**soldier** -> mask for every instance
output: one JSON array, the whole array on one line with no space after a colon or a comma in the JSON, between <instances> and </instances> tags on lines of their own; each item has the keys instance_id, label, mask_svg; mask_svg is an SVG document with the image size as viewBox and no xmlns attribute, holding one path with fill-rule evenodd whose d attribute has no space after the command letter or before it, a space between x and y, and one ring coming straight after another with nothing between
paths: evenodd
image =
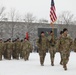
<instances>
[{"instance_id":1,"label":"soldier","mask_svg":"<svg viewBox=\"0 0 76 75\"><path fill-rule=\"evenodd\" d=\"M51 65L54 66L54 61L56 50L56 41L53 31L50 31L50 35L46 38L48 38L49 48L50 57L51 61Z\"/></svg>"},{"instance_id":2,"label":"soldier","mask_svg":"<svg viewBox=\"0 0 76 75\"><path fill-rule=\"evenodd\" d=\"M5 60L7 58L7 54L5 53L7 53L6 46L7 40L5 40L4 43L4 50L3 55Z\"/></svg>"},{"instance_id":3,"label":"soldier","mask_svg":"<svg viewBox=\"0 0 76 75\"><path fill-rule=\"evenodd\" d=\"M22 42L22 47L23 57L25 61L28 60L29 60L29 56L32 49L32 46L29 41L25 38L23 44Z\"/></svg>"},{"instance_id":4,"label":"soldier","mask_svg":"<svg viewBox=\"0 0 76 75\"><path fill-rule=\"evenodd\" d=\"M19 60L19 55L21 47L21 44L19 39L18 37L13 45L14 53L15 54L14 57L15 59Z\"/></svg>"},{"instance_id":5,"label":"soldier","mask_svg":"<svg viewBox=\"0 0 76 75\"><path fill-rule=\"evenodd\" d=\"M63 30L63 36L60 40L59 42L59 46L62 50L63 51L62 54L63 66L64 70L67 70L67 64L69 60L70 52L70 50L73 44L73 42L71 38L67 36L68 32L68 31L65 27Z\"/></svg>"},{"instance_id":6,"label":"soldier","mask_svg":"<svg viewBox=\"0 0 76 75\"><path fill-rule=\"evenodd\" d=\"M45 36L44 32L42 31L38 40L37 41L38 50L40 58L40 62L41 66L44 66L44 62L46 54L48 44L47 46L47 38Z\"/></svg>"},{"instance_id":7,"label":"soldier","mask_svg":"<svg viewBox=\"0 0 76 75\"><path fill-rule=\"evenodd\" d=\"M5 46L6 58L6 59L11 60L12 51L13 49L11 40L10 37L7 41L7 44L6 42Z\"/></svg>"},{"instance_id":8,"label":"soldier","mask_svg":"<svg viewBox=\"0 0 76 75\"><path fill-rule=\"evenodd\" d=\"M12 41L13 46L13 50L12 55L13 59L16 59L16 46L15 42L16 44L16 39Z\"/></svg>"},{"instance_id":9,"label":"soldier","mask_svg":"<svg viewBox=\"0 0 76 75\"><path fill-rule=\"evenodd\" d=\"M4 49L4 45L2 41L2 39L0 39L0 60L2 60L2 56Z\"/></svg>"}]
</instances>

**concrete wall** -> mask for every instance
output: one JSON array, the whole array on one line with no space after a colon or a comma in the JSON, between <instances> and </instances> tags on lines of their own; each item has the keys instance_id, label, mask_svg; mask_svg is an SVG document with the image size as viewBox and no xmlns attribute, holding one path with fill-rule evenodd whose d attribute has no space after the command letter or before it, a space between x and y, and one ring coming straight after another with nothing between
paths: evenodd
<instances>
[{"instance_id":1,"label":"concrete wall","mask_svg":"<svg viewBox=\"0 0 76 75\"><path fill-rule=\"evenodd\" d=\"M35 41L35 39L36 39L38 34L38 30L36 29L41 28L50 28L50 24L47 24L43 23L45 24L39 23L32 23L18 22L0 22L0 38L2 38L6 39L10 37L11 37L12 31L12 25L13 27L13 38L20 37L21 39L25 37L25 34L28 30L30 38L31 41ZM62 28L67 28L69 31L70 35L74 38L76 38L76 25L62 25L58 24L60 25L56 24L55 23L55 27L57 27L58 31L58 35L60 31L64 29Z\"/></svg>"}]
</instances>

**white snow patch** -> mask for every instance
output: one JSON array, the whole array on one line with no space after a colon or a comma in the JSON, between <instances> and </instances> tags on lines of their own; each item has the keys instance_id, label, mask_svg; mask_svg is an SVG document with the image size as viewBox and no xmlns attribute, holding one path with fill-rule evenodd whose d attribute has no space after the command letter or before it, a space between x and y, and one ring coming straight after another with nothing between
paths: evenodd
<instances>
[{"instance_id":1,"label":"white snow patch","mask_svg":"<svg viewBox=\"0 0 76 75\"><path fill-rule=\"evenodd\" d=\"M63 67L59 64L60 62L60 54L58 53L56 53L55 58L55 66L52 67L51 64L50 60L50 56L48 52L46 55L44 66L41 66L40 64L39 57L38 53L31 53L30 56L29 61L24 61L23 59L17 60L8 60L2 59L4 60L0 61L0 75L76 75L76 61L75 56L76 58L76 53L72 52L71 51L70 58L68 65L68 70L66 71L64 71Z\"/></svg>"}]
</instances>

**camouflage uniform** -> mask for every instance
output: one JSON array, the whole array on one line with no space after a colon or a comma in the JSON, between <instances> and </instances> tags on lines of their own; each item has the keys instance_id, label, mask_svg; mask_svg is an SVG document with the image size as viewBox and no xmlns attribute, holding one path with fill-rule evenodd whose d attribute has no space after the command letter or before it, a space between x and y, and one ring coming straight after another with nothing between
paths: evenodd
<instances>
[{"instance_id":1,"label":"camouflage uniform","mask_svg":"<svg viewBox=\"0 0 76 75\"><path fill-rule=\"evenodd\" d=\"M54 37L50 35L48 37L49 49L50 57L51 61L51 65L54 66L54 61L56 50L56 41L55 37Z\"/></svg>"},{"instance_id":2,"label":"camouflage uniform","mask_svg":"<svg viewBox=\"0 0 76 75\"><path fill-rule=\"evenodd\" d=\"M5 53L7 53L6 46L7 41L5 41L4 44L4 50L3 55L5 60L7 58L7 54Z\"/></svg>"},{"instance_id":3,"label":"camouflage uniform","mask_svg":"<svg viewBox=\"0 0 76 75\"><path fill-rule=\"evenodd\" d=\"M45 36L40 38L42 39L40 44L38 41L40 40L38 38L37 42L38 50L40 58L40 63L43 67L44 63L45 57L46 56L47 46L47 38Z\"/></svg>"},{"instance_id":4,"label":"camouflage uniform","mask_svg":"<svg viewBox=\"0 0 76 75\"><path fill-rule=\"evenodd\" d=\"M2 42L0 42L0 60L2 60L2 56L4 49L4 43Z\"/></svg>"},{"instance_id":5,"label":"camouflage uniform","mask_svg":"<svg viewBox=\"0 0 76 75\"><path fill-rule=\"evenodd\" d=\"M13 42L7 42L4 47L5 47L6 56L5 59L11 60L12 50L13 50L12 43Z\"/></svg>"},{"instance_id":6,"label":"camouflage uniform","mask_svg":"<svg viewBox=\"0 0 76 75\"><path fill-rule=\"evenodd\" d=\"M66 36L65 38L64 36L60 39L59 44L59 48L63 49L62 50L62 54L63 66L64 69L67 70L67 64L69 60L70 52L71 47L72 49L73 42L71 38Z\"/></svg>"},{"instance_id":7,"label":"camouflage uniform","mask_svg":"<svg viewBox=\"0 0 76 75\"><path fill-rule=\"evenodd\" d=\"M22 53L24 54L22 54L25 61L29 59L29 56L32 49L32 46L29 41L24 41L22 44Z\"/></svg>"},{"instance_id":8,"label":"camouflage uniform","mask_svg":"<svg viewBox=\"0 0 76 75\"><path fill-rule=\"evenodd\" d=\"M12 56L14 60L16 57L16 40L14 40L13 43L13 49Z\"/></svg>"},{"instance_id":9,"label":"camouflage uniform","mask_svg":"<svg viewBox=\"0 0 76 75\"><path fill-rule=\"evenodd\" d=\"M13 59L19 59L19 55L21 47L21 45L20 41L15 41L13 44Z\"/></svg>"}]
</instances>

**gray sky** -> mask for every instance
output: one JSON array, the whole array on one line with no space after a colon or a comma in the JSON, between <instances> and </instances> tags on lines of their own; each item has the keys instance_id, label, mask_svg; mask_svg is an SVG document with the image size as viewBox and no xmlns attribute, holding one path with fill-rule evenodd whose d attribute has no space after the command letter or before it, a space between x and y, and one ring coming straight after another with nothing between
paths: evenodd
<instances>
[{"instance_id":1,"label":"gray sky","mask_svg":"<svg viewBox=\"0 0 76 75\"><path fill-rule=\"evenodd\" d=\"M14 8L18 10L20 14L23 14L29 12L34 14L32 15L35 15L38 19L41 18L45 18L49 20L51 18L49 18L50 4L51 0L0 0L0 5L2 5L6 7L6 11L8 11L12 8ZM60 12L65 11L71 11L71 13L75 14L76 17L76 0L54 0L55 2L56 10L57 16Z\"/></svg>"}]
</instances>

